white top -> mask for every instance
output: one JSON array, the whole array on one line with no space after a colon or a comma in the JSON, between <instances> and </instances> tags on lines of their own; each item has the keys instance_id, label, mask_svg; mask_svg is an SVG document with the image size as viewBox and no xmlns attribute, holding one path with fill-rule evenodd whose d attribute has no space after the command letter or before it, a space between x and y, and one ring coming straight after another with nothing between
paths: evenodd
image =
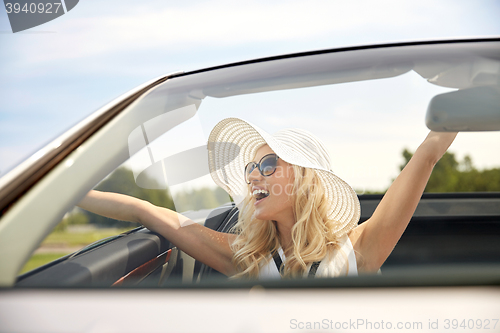
<instances>
[{"instance_id":1,"label":"white top","mask_svg":"<svg viewBox=\"0 0 500 333\"><path fill-rule=\"evenodd\" d=\"M358 276L355 253L351 242L348 236L346 235L341 238L340 243L341 247L328 254L321 262L317 270L315 277L323 277L354 276ZM270 254L269 260L260 267L259 279L280 279L281 277L274 261ZM281 246L278 251L278 252L286 266L286 260ZM309 270L312 264L309 264L307 269L304 273L304 277L308 277Z\"/></svg>"}]
</instances>

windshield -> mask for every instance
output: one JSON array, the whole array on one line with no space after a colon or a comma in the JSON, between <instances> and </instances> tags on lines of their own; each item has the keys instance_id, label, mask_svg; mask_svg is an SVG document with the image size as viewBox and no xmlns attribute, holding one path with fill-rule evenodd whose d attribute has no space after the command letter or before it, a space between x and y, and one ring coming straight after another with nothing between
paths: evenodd
<instances>
[{"instance_id":1,"label":"windshield","mask_svg":"<svg viewBox=\"0 0 500 333\"><path fill-rule=\"evenodd\" d=\"M316 134L326 143L333 161L333 171L341 175L360 193L383 193L398 172L404 160L403 151L415 149L427 132L424 120L429 103L433 97L460 89L497 84L500 71L500 61L491 48L485 47L472 56L466 47L451 46L446 53L432 52L425 48L414 49L410 47L393 50L369 50L318 55L313 57L284 59L278 63L272 61L244 66L232 67L181 77L166 83L149 94L151 99L166 93L177 93L179 86L189 91L189 97L204 99L196 115L194 103L172 112L192 116L149 147L155 162L187 150L186 162L196 154L196 148L205 146L210 131L221 120L228 117L242 118L272 133L284 128L303 128ZM491 153L498 148L499 134L494 132L465 133L454 144L452 150L458 169L490 169L500 166L500 155ZM159 137L161 132L170 128L169 113L152 119L145 123L146 134L150 137ZM210 176L197 179L203 173L208 176L208 167L199 164L190 179L182 182L186 186L210 186ZM438 191L489 191L486 187L474 190L463 187ZM176 187L182 183L172 175L170 185ZM148 124L156 124L156 129L148 131ZM131 169L141 169L145 166L135 167L131 160ZM205 154L202 148L198 153Z\"/></svg>"}]
</instances>

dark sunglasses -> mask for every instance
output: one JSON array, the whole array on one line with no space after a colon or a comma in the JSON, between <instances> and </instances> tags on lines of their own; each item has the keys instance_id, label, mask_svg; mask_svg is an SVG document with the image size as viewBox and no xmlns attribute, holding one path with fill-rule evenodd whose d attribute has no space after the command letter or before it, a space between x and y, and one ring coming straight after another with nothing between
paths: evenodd
<instances>
[{"instance_id":1,"label":"dark sunglasses","mask_svg":"<svg viewBox=\"0 0 500 333\"><path fill-rule=\"evenodd\" d=\"M276 170L277 166L277 162L279 158L276 154L269 154L262 157L259 163L251 162L246 165L245 170L245 179L247 184L251 183L250 179L250 175L256 167L262 176L267 177L273 175Z\"/></svg>"}]
</instances>

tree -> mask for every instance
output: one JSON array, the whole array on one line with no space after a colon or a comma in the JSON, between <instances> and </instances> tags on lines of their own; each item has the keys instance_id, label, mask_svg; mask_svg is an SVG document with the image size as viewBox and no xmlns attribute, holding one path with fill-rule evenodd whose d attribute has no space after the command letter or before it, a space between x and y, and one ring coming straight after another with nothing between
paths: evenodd
<instances>
[{"instance_id":1,"label":"tree","mask_svg":"<svg viewBox=\"0 0 500 333\"><path fill-rule=\"evenodd\" d=\"M88 224L89 222L89 218L86 213L79 211L75 211L77 212L71 212L67 214L66 215L63 219L54 229L54 231L65 231L69 225L81 225Z\"/></svg>"},{"instance_id":2,"label":"tree","mask_svg":"<svg viewBox=\"0 0 500 333\"><path fill-rule=\"evenodd\" d=\"M474 168L472 160L469 156L465 156L463 161L457 161L455 155L450 152L446 152L440 160L435 166L424 191L425 192L473 192L496 191L500 191L500 168L488 169L480 171ZM405 163L399 167L402 170L414 154L406 149L402 153Z\"/></svg>"}]
</instances>

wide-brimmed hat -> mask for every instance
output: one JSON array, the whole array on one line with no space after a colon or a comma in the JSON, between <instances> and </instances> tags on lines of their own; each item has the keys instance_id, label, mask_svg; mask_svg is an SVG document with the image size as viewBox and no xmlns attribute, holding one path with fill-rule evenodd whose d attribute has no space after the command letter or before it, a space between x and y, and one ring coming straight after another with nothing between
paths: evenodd
<instances>
[{"instance_id":1,"label":"wide-brimmed hat","mask_svg":"<svg viewBox=\"0 0 500 333\"><path fill-rule=\"evenodd\" d=\"M331 171L331 163L329 155L323 143L309 132L299 129L287 129L279 131L272 135L253 125L241 119L235 118L228 118L219 122L213 129L209 136L208 143L209 168L213 180L231 196L238 206L248 194L248 186L245 180L244 169L247 163L251 161L260 147L266 144L284 161L290 164L313 169L317 172L325 190L325 194L331 206L328 218L334 221L335 228L333 232L340 236L345 234L358 224L360 213L360 206L358 198L354 190L344 181Z\"/></svg>"}]
</instances>

